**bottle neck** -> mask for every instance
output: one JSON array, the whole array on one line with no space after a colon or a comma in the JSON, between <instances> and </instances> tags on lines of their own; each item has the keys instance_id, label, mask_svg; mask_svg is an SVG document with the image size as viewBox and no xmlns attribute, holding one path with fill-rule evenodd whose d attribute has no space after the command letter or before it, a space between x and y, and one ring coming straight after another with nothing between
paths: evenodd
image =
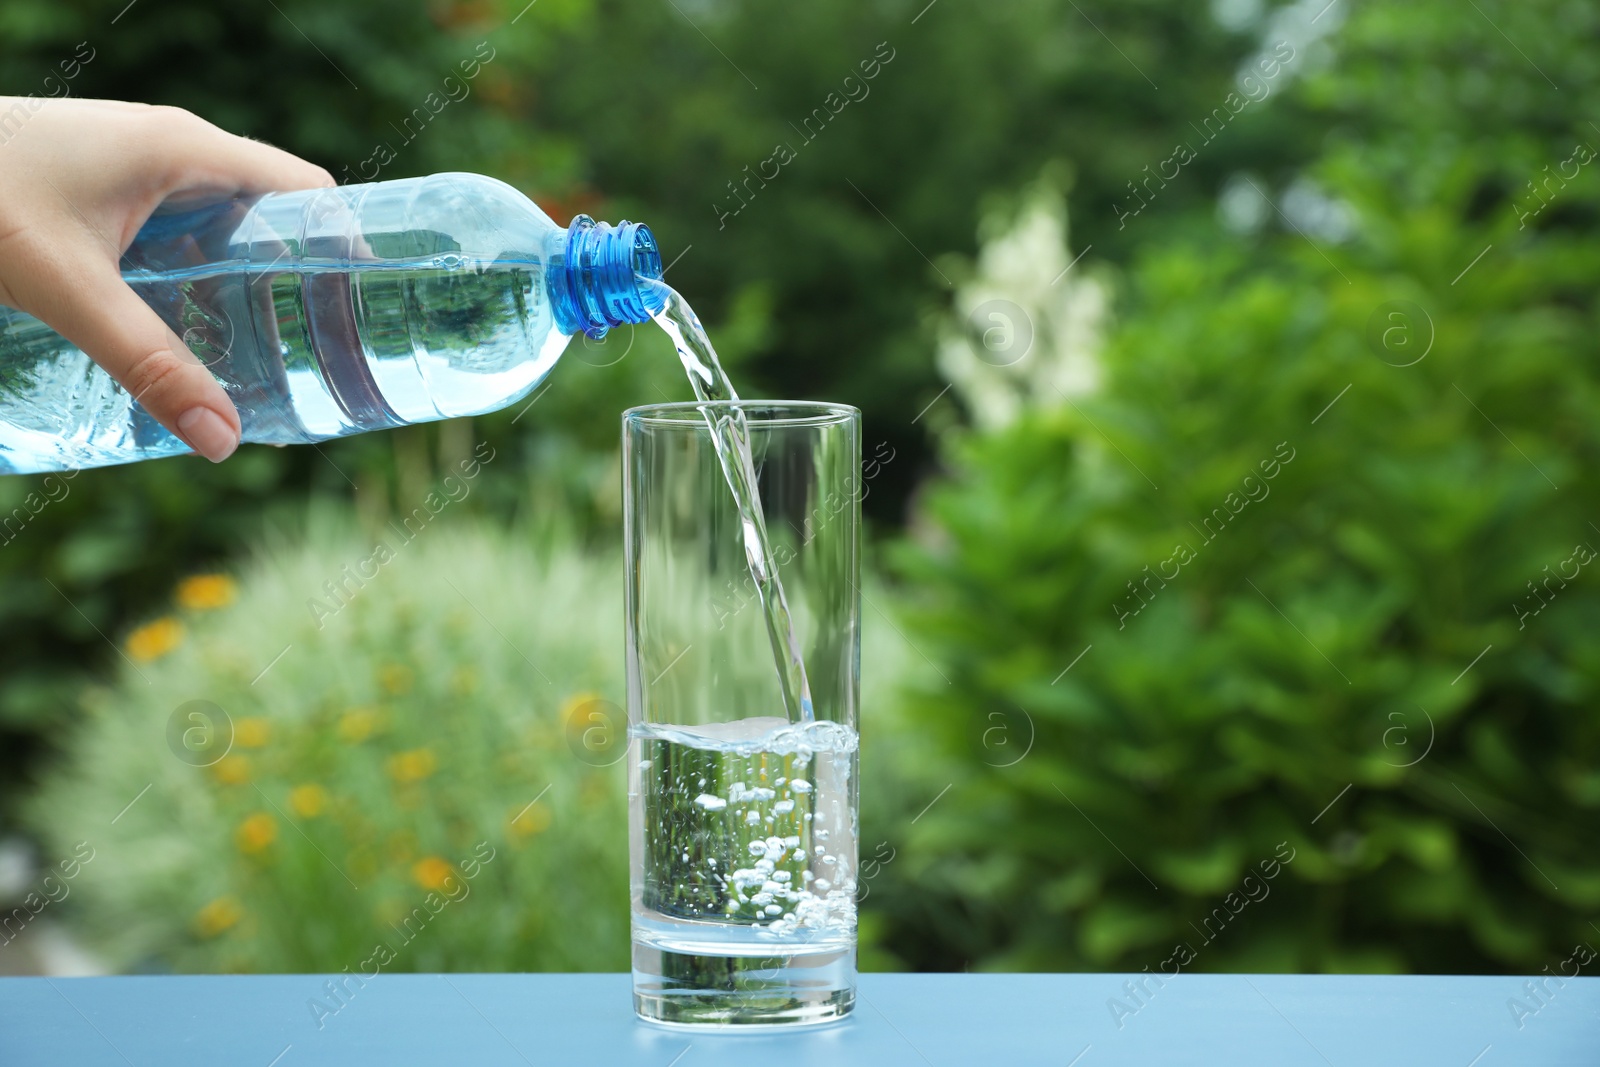
<instances>
[{"instance_id":1,"label":"bottle neck","mask_svg":"<svg viewBox=\"0 0 1600 1067\"><path fill-rule=\"evenodd\" d=\"M603 338L609 328L627 323L645 323L666 304L661 287L647 283L661 278L663 271L656 239L646 225L624 221L615 226L579 214L570 222L564 253L550 262L550 292L557 325L568 336L581 331L595 339Z\"/></svg>"}]
</instances>

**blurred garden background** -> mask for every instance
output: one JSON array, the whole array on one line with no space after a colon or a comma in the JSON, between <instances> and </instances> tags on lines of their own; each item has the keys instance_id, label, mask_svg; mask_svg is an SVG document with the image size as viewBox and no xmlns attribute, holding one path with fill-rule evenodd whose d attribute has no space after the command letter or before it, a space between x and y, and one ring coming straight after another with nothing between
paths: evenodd
<instances>
[{"instance_id":1,"label":"blurred garden background","mask_svg":"<svg viewBox=\"0 0 1600 1067\"><path fill-rule=\"evenodd\" d=\"M341 182L470 169L511 181L563 224L576 212L650 222L745 395L840 400L863 409L868 560L863 713L863 966L876 969L1264 971L1541 972L1600 936L1600 643L1600 504L1596 278L1600 278L1600 7L1577 0L1013 0L820 0L800 7L735 0L404 0L398 3L13 0L0 9L0 93L115 97L176 105L324 164ZM220 467L190 457L45 479L0 478L0 516L41 492L53 501L0 544L0 972L354 970L453 871L466 885L385 970L626 969L624 769L586 729L623 700L618 415L626 406L689 397L680 369L654 330L573 346L532 408L300 448L246 447ZM420 537L330 620L306 605L433 492L450 498ZM168 726L191 701L226 712L227 756L186 762Z\"/></svg>"}]
</instances>

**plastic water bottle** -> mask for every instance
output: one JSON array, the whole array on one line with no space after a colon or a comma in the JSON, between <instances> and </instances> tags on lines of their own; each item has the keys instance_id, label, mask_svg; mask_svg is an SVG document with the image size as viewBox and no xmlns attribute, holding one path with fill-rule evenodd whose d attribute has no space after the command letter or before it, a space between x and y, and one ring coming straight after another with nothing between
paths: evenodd
<instances>
[{"instance_id":1,"label":"plastic water bottle","mask_svg":"<svg viewBox=\"0 0 1600 1067\"><path fill-rule=\"evenodd\" d=\"M647 226L625 222L613 227L580 215L564 230L513 187L479 174L449 174L241 198L179 210L167 206L147 222L121 260L123 277L221 382L241 415L244 442L286 444L313 442L370 430L493 411L526 395L548 375L571 337L581 331L598 338L614 325L647 322L664 304L663 287L639 281L662 276L660 253ZM105 372L65 339L31 316L0 307L0 473L25 473L115 464L190 452Z\"/></svg>"}]
</instances>

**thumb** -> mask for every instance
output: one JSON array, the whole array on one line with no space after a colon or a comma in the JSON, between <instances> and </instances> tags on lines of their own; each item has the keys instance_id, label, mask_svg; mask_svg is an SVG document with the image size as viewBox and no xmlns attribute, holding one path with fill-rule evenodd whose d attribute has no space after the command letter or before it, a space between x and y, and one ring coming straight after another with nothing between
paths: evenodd
<instances>
[{"instance_id":1,"label":"thumb","mask_svg":"<svg viewBox=\"0 0 1600 1067\"><path fill-rule=\"evenodd\" d=\"M37 279L45 289L74 293L70 301L52 300L36 303L31 312L102 366L149 414L198 453L217 463L234 453L242 436L239 416L225 391L201 362L148 305L123 281L119 272L102 260L82 263L82 274L69 270L61 273L75 276Z\"/></svg>"}]
</instances>

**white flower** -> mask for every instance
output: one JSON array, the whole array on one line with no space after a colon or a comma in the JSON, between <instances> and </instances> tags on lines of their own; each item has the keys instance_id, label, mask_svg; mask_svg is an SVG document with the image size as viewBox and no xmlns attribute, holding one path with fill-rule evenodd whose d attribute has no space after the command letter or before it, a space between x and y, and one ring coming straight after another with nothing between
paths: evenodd
<instances>
[{"instance_id":1,"label":"white flower","mask_svg":"<svg viewBox=\"0 0 1600 1067\"><path fill-rule=\"evenodd\" d=\"M941 332L937 365L982 430L1009 425L1027 408L1052 408L1095 390L1100 380L1099 352L1106 325L1109 301L1104 285L1089 274L1083 261L1073 262L1066 243L1066 224L1059 194L1044 186L1030 194L1013 225L981 245L975 276L956 293L954 313Z\"/></svg>"}]
</instances>

